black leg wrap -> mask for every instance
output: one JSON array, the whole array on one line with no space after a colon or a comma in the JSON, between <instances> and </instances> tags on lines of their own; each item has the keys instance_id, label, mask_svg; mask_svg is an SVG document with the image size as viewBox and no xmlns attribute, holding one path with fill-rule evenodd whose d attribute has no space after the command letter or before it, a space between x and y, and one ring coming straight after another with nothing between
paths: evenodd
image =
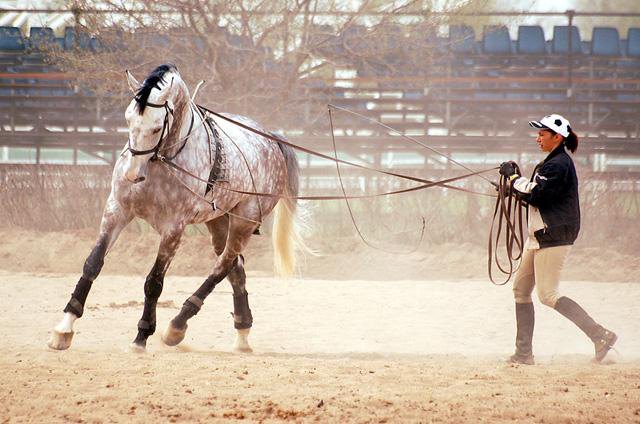
<instances>
[{"instance_id":1,"label":"black leg wrap","mask_svg":"<svg viewBox=\"0 0 640 424\"><path fill-rule=\"evenodd\" d=\"M72 295L70 300L64 309L64 312L71 312L79 318L83 315L84 306L87 297L92 285L92 281L82 276L78 282Z\"/></svg>"},{"instance_id":2,"label":"black leg wrap","mask_svg":"<svg viewBox=\"0 0 640 424\"><path fill-rule=\"evenodd\" d=\"M151 323L147 321L141 319L138 323L138 330L144 333L147 337L155 333L156 328L156 324L155 321Z\"/></svg>"},{"instance_id":3,"label":"black leg wrap","mask_svg":"<svg viewBox=\"0 0 640 424\"><path fill-rule=\"evenodd\" d=\"M104 263L104 259L106 251L106 247L107 243L104 239L101 239L92 250L89 256L86 260L83 267L83 276L93 281L99 274Z\"/></svg>"},{"instance_id":4,"label":"black leg wrap","mask_svg":"<svg viewBox=\"0 0 640 424\"><path fill-rule=\"evenodd\" d=\"M138 330L141 332L147 337L155 333L156 325L156 309L157 299L150 299L146 298L142 317L138 324Z\"/></svg>"},{"instance_id":5,"label":"black leg wrap","mask_svg":"<svg viewBox=\"0 0 640 424\"><path fill-rule=\"evenodd\" d=\"M139 329L135 339L134 339L133 343L137 345L142 347L146 347L146 344L148 336L147 335L146 336L144 331Z\"/></svg>"},{"instance_id":6,"label":"black leg wrap","mask_svg":"<svg viewBox=\"0 0 640 424\"><path fill-rule=\"evenodd\" d=\"M138 323L138 332L136 338L134 339L134 343L145 348L147 339L150 335L154 334L156 327L155 320L155 316L153 321L155 322L151 323L142 319Z\"/></svg>"},{"instance_id":7,"label":"black leg wrap","mask_svg":"<svg viewBox=\"0 0 640 424\"><path fill-rule=\"evenodd\" d=\"M172 320L172 325L176 328L181 329L185 327L187 320L197 314L201 308L203 301L196 296L192 296L185 301L181 310L177 316Z\"/></svg>"},{"instance_id":8,"label":"black leg wrap","mask_svg":"<svg viewBox=\"0 0 640 424\"><path fill-rule=\"evenodd\" d=\"M158 299L162 293L163 287L163 279L155 276L151 277L148 277L145 282L144 289L145 297L153 299Z\"/></svg>"},{"instance_id":9,"label":"black leg wrap","mask_svg":"<svg viewBox=\"0 0 640 424\"><path fill-rule=\"evenodd\" d=\"M234 295L233 299L234 303L234 311L233 315L234 321L234 329L244 329L251 328L253 320L250 308L248 302L248 292L240 295Z\"/></svg>"}]
</instances>

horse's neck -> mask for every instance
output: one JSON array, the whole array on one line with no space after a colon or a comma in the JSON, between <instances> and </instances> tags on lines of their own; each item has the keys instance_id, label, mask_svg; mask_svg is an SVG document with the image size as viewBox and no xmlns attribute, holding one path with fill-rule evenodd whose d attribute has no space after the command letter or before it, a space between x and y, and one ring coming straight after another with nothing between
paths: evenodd
<instances>
[{"instance_id":1,"label":"horse's neck","mask_svg":"<svg viewBox=\"0 0 640 424\"><path fill-rule=\"evenodd\" d=\"M171 157L177 153L173 161L192 172L199 174L205 174L209 172L210 149L215 147L213 138L211 139L202 116L191 105L187 105L185 112L181 120L179 135L180 142L171 148L171 154L166 156ZM184 148L179 152L184 143Z\"/></svg>"},{"instance_id":2,"label":"horse's neck","mask_svg":"<svg viewBox=\"0 0 640 424\"><path fill-rule=\"evenodd\" d=\"M191 116L191 112L188 104L182 107L182 111L179 116L174 116L174 121L170 126L167 136L166 144L161 151L162 155L166 157L171 158L175 156L181 148L189 131Z\"/></svg>"}]
</instances>

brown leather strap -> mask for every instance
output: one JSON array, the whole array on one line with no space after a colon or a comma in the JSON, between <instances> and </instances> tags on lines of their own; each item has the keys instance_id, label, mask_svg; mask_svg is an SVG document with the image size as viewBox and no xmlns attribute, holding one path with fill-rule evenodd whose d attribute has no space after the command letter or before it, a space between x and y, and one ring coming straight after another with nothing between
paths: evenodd
<instances>
[{"instance_id":1,"label":"brown leather strap","mask_svg":"<svg viewBox=\"0 0 640 424\"><path fill-rule=\"evenodd\" d=\"M443 180L436 182L417 177L407 175L379 169L339 159L292 143L268 133L254 128L231 118L202 106L198 105L200 109L240 127L246 130L266 138L286 145L302 152L328 160L332 162L350 166L375 172L399 178L422 183L429 187L436 186L440 186L451 189L479 195L493 197L493 194L479 192L445 184L450 181ZM475 175L481 174L490 170L485 170L462 176L465 178ZM344 196L335 196L339 199L344 199ZM306 199L309 200L322 200L320 199ZM493 167L491 170L497 169Z\"/></svg>"},{"instance_id":2,"label":"brown leather strap","mask_svg":"<svg viewBox=\"0 0 640 424\"><path fill-rule=\"evenodd\" d=\"M498 186L498 194L495 205L489 234L488 249L488 274L491 282L496 285L504 285L509 281L513 274L517 271L519 264L513 265L521 259L524 249L524 230L522 209L524 205L520 197L513 193L512 184L507 177L501 176ZM498 255L498 251L503 224L505 228L504 238L505 242L504 245L508 263L508 268L501 263ZM499 271L507 277L503 282L498 283L494 280L492 271L494 262ZM497 229L494 237L494 229L497 220ZM520 174L520 170L516 167L517 174ZM514 246L517 250L514 254Z\"/></svg>"},{"instance_id":3,"label":"brown leather strap","mask_svg":"<svg viewBox=\"0 0 640 424\"><path fill-rule=\"evenodd\" d=\"M331 200L356 199L365 199L405 193L416 191L432 187L439 186L447 187L447 183L453 182L491 171L493 171L498 168L491 168L438 181L432 181L416 186L398 190L366 195L356 195L352 196L336 195L297 196L289 196L282 194L269 193L240 190L225 186L224 184L217 184L217 188L234 193L264 197L304 200ZM193 178L206 184L209 184L209 181L198 176L171 161L164 157L160 156L159 160L163 163L172 168Z\"/></svg>"}]
</instances>

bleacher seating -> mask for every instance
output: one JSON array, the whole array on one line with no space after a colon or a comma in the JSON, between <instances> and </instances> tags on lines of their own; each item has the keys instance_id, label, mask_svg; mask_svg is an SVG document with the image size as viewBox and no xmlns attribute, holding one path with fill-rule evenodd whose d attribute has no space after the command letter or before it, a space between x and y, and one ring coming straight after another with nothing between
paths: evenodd
<instances>
[{"instance_id":1,"label":"bleacher seating","mask_svg":"<svg viewBox=\"0 0 640 424\"><path fill-rule=\"evenodd\" d=\"M608 56L619 57L621 54L619 34L617 28L601 27L597 27L593 29L591 47L591 54L597 56Z\"/></svg>"},{"instance_id":2,"label":"bleacher seating","mask_svg":"<svg viewBox=\"0 0 640 424\"><path fill-rule=\"evenodd\" d=\"M81 49L87 49L90 47L90 43L91 37L86 33L73 27L66 27L64 31L64 50L70 50L78 48Z\"/></svg>"},{"instance_id":3,"label":"bleacher seating","mask_svg":"<svg viewBox=\"0 0 640 424\"><path fill-rule=\"evenodd\" d=\"M21 32L19 28L14 27L0 26L0 50L7 52L22 52L26 49L26 44Z\"/></svg>"},{"instance_id":4,"label":"bleacher seating","mask_svg":"<svg viewBox=\"0 0 640 424\"><path fill-rule=\"evenodd\" d=\"M511 42L508 30L506 26L488 26L484 29L482 41L482 51L487 54L492 55L511 55Z\"/></svg>"},{"instance_id":5,"label":"bleacher seating","mask_svg":"<svg viewBox=\"0 0 640 424\"><path fill-rule=\"evenodd\" d=\"M529 55L543 55L547 53L546 48L546 43L543 30L540 26L520 26L518 29L518 34L516 47L516 51L518 54Z\"/></svg>"},{"instance_id":6,"label":"bleacher seating","mask_svg":"<svg viewBox=\"0 0 640 424\"><path fill-rule=\"evenodd\" d=\"M640 57L640 28L630 28L628 31L626 52L627 56L632 57Z\"/></svg>"},{"instance_id":7,"label":"bleacher seating","mask_svg":"<svg viewBox=\"0 0 640 424\"><path fill-rule=\"evenodd\" d=\"M429 119L440 122L453 134L466 134L481 129L514 126L514 121L535 118L551 109L560 108L573 117L583 131L634 131L640 104L640 28L629 28L626 39L621 41L617 28L594 27L590 41L583 40L578 27L556 26L548 41L541 26L520 26L513 41L506 26L486 26L478 38L472 26L451 25L447 36L409 31L400 26L391 26L378 33L360 25L351 25L338 34L330 25L317 25L310 30L309 51L314 55L331 59L330 63L353 69L358 76L344 88L330 80L308 80L304 85L311 93L309 98L327 99L327 94L338 104L353 108L381 121L386 111L403 117L394 126L408 131L428 127ZM0 120L10 117L18 124L28 125L36 115L40 125L73 116L74 121L90 124L96 120L95 97L71 88L67 78L44 60L48 45L58 46L66 50L84 50L88 54L121 48L127 38L108 43L74 28L66 28L62 38L57 38L50 28L32 27L26 39L18 27L0 27ZM264 73L281 73L289 65L278 61L269 49L257 50L249 38L228 33L222 29L226 42L224 63L236 69L243 63L262 63ZM169 36L150 32L133 35L143 48L163 49L171 45ZM204 41L190 34L173 33L171 37L184 37L180 43L204 52ZM572 62L568 71L569 30L572 34ZM419 49L420 41L434 52L431 58ZM422 122L405 118L411 114L424 114ZM371 90L378 90L379 94L372 97ZM377 54L361 55L366 50Z\"/></svg>"},{"instance_id":8,"label":"bleacher seating","mask_svg":"<svg viewBox=\"0 0 640 424\"><path fill-rule=\"evenodd\" d=\"M475 52L475 32L472 27L464 25L456 25L450 26L449 33L449 45L452 52L458 54L470 54Z\"/></svg>"},{"instance_id":9,"label":"bleacher seating","mask_svg":"<svg viewBox=\"0 0 640 424\"><path fill-rule=\"evenodd\" d=\"M30 29L29 42L29 46L32 51L42 51L52 47L56 42L54 33L52 29L47 27L33 27Z\"/></svg>"},{"instance_id":10,"label":"bleacher seating","mask_svg":"<svg viewBox=\"0 0 640 424\"><path fill-rule=\"evenodd\" d=\"M551 51L554 54L565 54L569 53L569 30L568 26L555 26L553 30L553 35ZM572 26L571 31L571 54L582 54L583 52L582 44L579 30L576 26Z\"/></svg>"}]
</instances>

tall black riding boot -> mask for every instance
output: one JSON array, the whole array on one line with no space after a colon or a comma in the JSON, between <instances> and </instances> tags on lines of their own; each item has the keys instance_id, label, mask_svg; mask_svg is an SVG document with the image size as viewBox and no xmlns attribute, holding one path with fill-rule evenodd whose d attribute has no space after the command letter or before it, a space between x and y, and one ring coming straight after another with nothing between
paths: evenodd
<instances>
[{"instance_id":1,"label":"tall black riding boot","mask_svg":"<svg viewBox=\"0 0 640 424\"><path fill-rule=\"evenodd\" d=\"M517 325L516 346L516 352L509 358L509 362L513 363L517 363L530 365L534 365L534 357L532 353L532 341L535 319L535 315L533 303L516 303L516 321Z\"/></svg>"},{"instance_id":2,"label":"tall black riding boot","mask_svg":"<svg viewBox=\"0 0 640 424\"><path fill-rule=\"evenodd\" d=\"M617 335L598 324L588 315L586 311L570 298L562 296L557 300L555 307L556 310L575 324L593 341L595 349L595 361L601 362L617 340Z\"/></svg>"}]
</instances>

